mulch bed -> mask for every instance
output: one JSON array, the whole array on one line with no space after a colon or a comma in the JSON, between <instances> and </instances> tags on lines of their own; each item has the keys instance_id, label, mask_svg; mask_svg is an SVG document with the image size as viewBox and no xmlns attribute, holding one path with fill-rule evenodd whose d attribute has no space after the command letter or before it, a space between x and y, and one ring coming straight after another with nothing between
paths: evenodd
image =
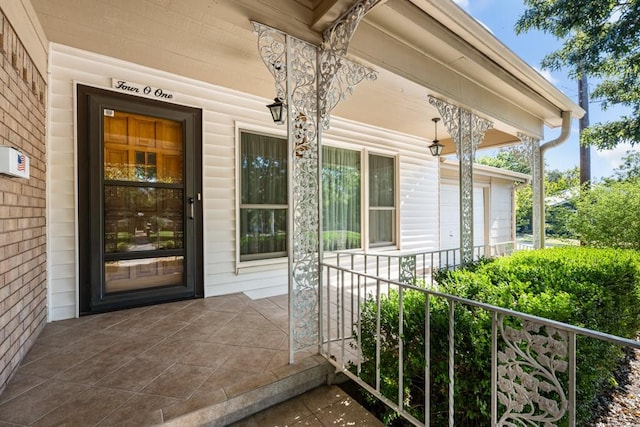
<instances>
[{"instance_id":1,"label":"mulch bed","mask_svg":"<svg viewBox=\"0 0 640 427\"><path fill-rule=\"evenodd\" d=\"M594 409L595 421L594 426L598 427L613 426L617 427L634 426L640 426L640 350L634 350L630 349L626 351L626 356L624 361L614 373L614 377L617 383L616 387L611 389L606 393L600 396Z\"/></svg>"}]
</instances>

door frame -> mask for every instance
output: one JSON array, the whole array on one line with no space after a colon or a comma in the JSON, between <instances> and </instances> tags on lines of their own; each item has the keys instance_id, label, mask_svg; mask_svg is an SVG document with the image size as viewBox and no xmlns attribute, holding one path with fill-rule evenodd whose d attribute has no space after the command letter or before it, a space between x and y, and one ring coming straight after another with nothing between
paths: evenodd
<instances>
[{"instance_id":1,"label":"door frame","mask_svg":"<svg viewBox=\"0 0 640 427\"><path fill-rule=\"evenodd\" d=\"M204 297L203 268L202 159L202 109L130 95L110 90L77 84L75 89L77 121L77 162L78 256L78 274L79 314L87 314L184 299L200 298ZM182 293L170 288L150 288L96 298L95 292L102 292L102 282L104 278L104 256L94 259L99 254L104 254L102 239L91 238L92 233L102 233L104 221L104 211L96 215L92 210L96 195L91 192L97 178L102 189L102 177L95 165L100 165L104 154L102 148L94 151L101 152L99 159L91 158L90 141L102 141L102 126L91 126L92 115L102 106L113 106L113 109L171 119L181 118L184 126L185 146L183 170L185 178L183 200L185 236L183 267L185 280L194 284L193 288ZM192 220L189 214L192 208L187 204L190 197L194 199ZM192 146L187 142L192 139Z\"/></svg>"}]
</instances>

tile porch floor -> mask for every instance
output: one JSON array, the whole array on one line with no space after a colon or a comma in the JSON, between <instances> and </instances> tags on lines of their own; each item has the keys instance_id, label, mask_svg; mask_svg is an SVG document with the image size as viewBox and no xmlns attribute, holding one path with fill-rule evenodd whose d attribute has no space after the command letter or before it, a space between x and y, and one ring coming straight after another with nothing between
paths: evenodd
<instances>
[{"instance_id":1,"label":"tile porch floor","mask_svg":"<svg viewBox=\"0 0 640 427\"><path fill-rule=\"evenodd\" d=\"M41 426L63 425L92 426L137 426L167 423L174 425L198 425L197 418L184 418L198 410L215 405L326 362L312 351L297 353L295 365L288 365L288 335L287 295L253 301L240 293L226 296L178 302L89 316L47 324L16 374L0 397L0 425ZM334 390L324 397L335 395L322 407L337 410L344 399L336 398ZM315 404L309 398L289 402L302 402L306 415L317 413L309 408ZM277 418L283 407L279 405L271 413ZM257 418L249 418L244 425L269 425L265 424L250 424ZM322 418L314 415L310 420L319 422Z\"/></svg>"}]
</instances>

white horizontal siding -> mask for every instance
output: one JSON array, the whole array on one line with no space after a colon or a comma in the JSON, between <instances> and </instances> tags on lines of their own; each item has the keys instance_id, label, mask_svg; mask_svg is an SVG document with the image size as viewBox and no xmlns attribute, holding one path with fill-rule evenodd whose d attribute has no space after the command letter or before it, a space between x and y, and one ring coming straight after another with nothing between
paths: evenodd
<instances>
[{"instance_id":1,"label":"white horizontal siding","mask_svg":"<svg viewBox=\"0 0 640 427\"><path fill-rule=\"evenodd\" d=\"M59 45L53 44L51 48L51 76L48 101L50 125L48 131L51 199L48 220L50 231L51 265L49 315L51 321L77 316L77 255L76 194L74 82L108 89L113 77L160 87L174 93L176 103L203 109L203 220L205 297L235 292L246 292L252 296L285 292L287 283L286 262L275 268L244 269L238 274L236 270L235 177L235 122L280 131L272 122L265 108L264 99L118 60ZM357 145L375 151L399 155L399 204L400 242L403 249L433 250L439 246L437 221L438 213L438 162L428 154L427 141L417 138L334 118L331 129L323 134L324 141Z\"/></svg>"}]
</instances>

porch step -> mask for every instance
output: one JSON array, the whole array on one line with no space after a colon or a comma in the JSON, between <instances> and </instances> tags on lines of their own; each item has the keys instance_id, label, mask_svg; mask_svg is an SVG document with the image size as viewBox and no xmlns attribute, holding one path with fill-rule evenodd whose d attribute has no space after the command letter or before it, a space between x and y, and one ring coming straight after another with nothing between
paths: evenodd
<instances>
[{"instance_id":1,"label":"porch step","mask_svg":"<svg viewBox=\"0 0 640 427\"><path fill-rule=\"evenodd\" d=\"M324 385L251 416L231 425L230 427L283 426L321 426L325 427L346 426L355 426L384 427L384 424L337 385Z\"/></svg>"},{"instance_id":2,"label":"porch step","mask_svg":"<svg viewBox=\"0 0 640 427\"><path fill-rule=\"evenodd\" d=\"M335 369L326 359L319 355L314 355L273 371L277 378L254 387L247 387L246 391L214 404L194 409L191 411L175 416L167 409L163 410L164 426L208 426L212 427L225 426L250 416L270 407L325 384L332 383Z\"/></svg>"}]
</instances>

